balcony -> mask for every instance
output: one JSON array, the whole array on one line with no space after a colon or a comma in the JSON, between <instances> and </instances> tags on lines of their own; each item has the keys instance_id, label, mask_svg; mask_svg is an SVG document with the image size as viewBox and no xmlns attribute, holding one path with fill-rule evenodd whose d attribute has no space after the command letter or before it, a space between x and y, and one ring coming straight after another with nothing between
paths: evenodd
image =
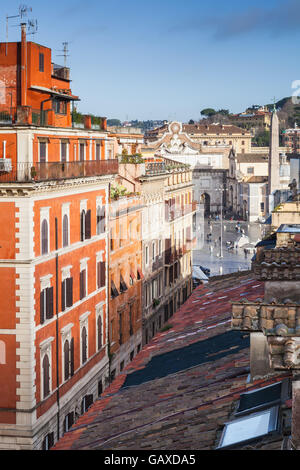
<instances>
[{"instance_id":1,"label":"balcony","mask_svg":"<svg viewBox=\"0 0 300 470\"><path fill-rule=\"evenodd\" d=\"M39 182L55 180L59 180L98 176L103 176L118 173L118 161L116 158L111 160L97 160L74 162L52 162L31 164L27 163L19 163L12 166L12 170L9 172L0 172L0 183L31 182Z\"/></svg>"}]
</instances>

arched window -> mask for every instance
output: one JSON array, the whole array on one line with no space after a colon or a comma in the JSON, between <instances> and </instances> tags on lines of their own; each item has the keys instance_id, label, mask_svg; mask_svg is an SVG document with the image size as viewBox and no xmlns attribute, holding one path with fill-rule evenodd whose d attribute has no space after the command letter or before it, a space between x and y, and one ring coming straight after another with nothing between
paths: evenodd
<instances>
[{"instance_id":1,"label":"arched window","mask_svg":"<svg viewBox=\"0 0 300 470\"><path fill-rule=\"evenodd\" d=\"M70 375L70 347L69 342L67 339L64 344L64 380L68 380Z\"/></svg>"},{"instance_id":2,"label":"arched window","mask_svg":"<svg viewBox=\"0 0 300 470\"><path fill-rule=\"evenodd\" d=\"M5 343L2 341L0 341L0 366L2 363L2 365L6 364L6 352Z\"/></svg>"},{"instance_id":3,"label":"arched window","mask_svg":"<svg viewBox=\"0 0 300 470\"><path fill-rule=\"evenodd\" d=\"M49 395L50 391L50 364L48 355L46 354L44 357L42 365L43 371L43 398L45 398Z\"/></svg>"},{"instance_id":4,"label":"arched window","mask_svg":"<svg viewBox=\"0 0 300 470\"><path fill-rule=\"evenodd\" d=\"M97 332L98 346L98 350L100 350L102 346L102 320L101 315L99 315L97 321Z\"/></svg>"},{"instance_id":5,"label":"arched window","mask_svg":"<svg viewBox=\"0 0 300 470\"><path fill-rule=\"evenodd\" d=\"M64 247L68 246L69 242L69 225L68 216L65 214L63 218L63 247Z\"/></svg>"},{"instance_id":6,"label":"arched window","mask_svg":"<svg viewBox=\"0 0 300 470\"><path fill-rule=\"evenodd\" d=\"M82 363L84 364L87 360L87 332L86 327L83 327L82 330Z\"/></svg>"},{"instance_id":7,"label":"arched window","mask_svg":"<svg viewBox=\"0 0 300 470\"><path fill-rule=\"evenodd\" d=\"M41 231L41 245L42 255L47 254L48 252L48 223L46 219L45 218L42 222Z\"/></svg>"}]
</instances>

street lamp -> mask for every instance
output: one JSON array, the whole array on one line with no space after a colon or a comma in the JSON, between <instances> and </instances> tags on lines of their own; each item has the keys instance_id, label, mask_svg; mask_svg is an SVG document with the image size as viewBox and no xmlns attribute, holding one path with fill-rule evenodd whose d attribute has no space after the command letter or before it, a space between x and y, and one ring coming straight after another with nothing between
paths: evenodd
<instances>
[{"instance_id":1,"label":"street lamp","mask_svg":"<svg viewBox=\"0 0 300 470\"><path fill-rule=\"evenodd\" d=\"M216 190L221 192L222 196L221 197L221 214L220 221L221 225L220 244L220 258L223 258L223 195L224 191L228 191L226 190L228 189L223 187L223 188L220 187L216 189Z\"/></svg>"}]
</instances>

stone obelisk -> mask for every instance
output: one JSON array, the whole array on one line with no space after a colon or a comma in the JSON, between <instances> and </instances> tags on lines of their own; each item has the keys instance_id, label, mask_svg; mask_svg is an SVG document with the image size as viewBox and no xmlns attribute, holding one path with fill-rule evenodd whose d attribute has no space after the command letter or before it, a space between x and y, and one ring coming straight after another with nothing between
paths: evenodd
<instances>
[{"instance_id":1,"label":"stone obelisk","mask_svg":"<svg viewBox=\"0 0 300 470\"><path fill-rule=\"evenodd\" d=\"M280 169L279 146L279 122L275 107L274 105L271 120L271 132L270 139L269 158L268 181L269 207L269 214L274 208L274 192L280 189Z\"/></svg>"}]
</instances>

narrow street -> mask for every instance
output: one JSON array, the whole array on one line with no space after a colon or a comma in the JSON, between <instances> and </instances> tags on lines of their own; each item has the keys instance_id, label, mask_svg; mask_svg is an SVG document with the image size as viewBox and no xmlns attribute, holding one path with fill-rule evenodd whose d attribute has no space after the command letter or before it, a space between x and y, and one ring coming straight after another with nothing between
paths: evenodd
<instances>
[{"instance_id":1,"label":"narrow street","mask_svg":"<svg viewBox=\"0 0 300 470\"><path fill-rule=\"evenodd\" d=\"M198 245L193 254L193 264L197 266L201 265L211 270L211 276L247 270L251 268L251 259L254 253L245 253L243 248L236 248L228 250L227 242L235 242L241 237L241 233L237 232L236 228L237 222L233 221L223 220L223 236L222 251L220 246L221 226L221 221L211 221L211 227L206 219L204 233L202 240L198 240ZM241 222L240 227L244 232L245 236L249 236L249 242L255 245L264 235L265 226L258 223ZM210 240L212 241L207 242L207 235L211 233Z\"/></svg>"}]
</instances>

